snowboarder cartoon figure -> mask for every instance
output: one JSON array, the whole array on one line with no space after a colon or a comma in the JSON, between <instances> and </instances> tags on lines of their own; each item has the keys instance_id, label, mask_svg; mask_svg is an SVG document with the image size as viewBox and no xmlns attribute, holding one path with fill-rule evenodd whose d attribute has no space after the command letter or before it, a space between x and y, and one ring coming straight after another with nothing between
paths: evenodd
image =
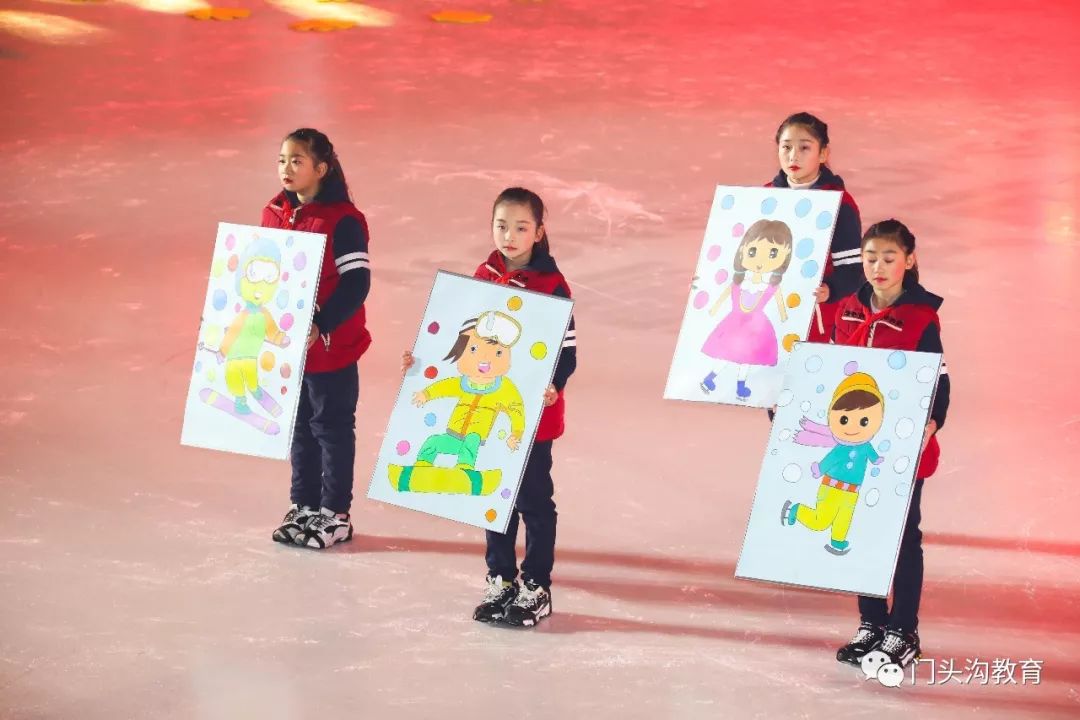
<instances>
[{"instance_id":1,"label":"snowboarder cartoon figure","mask_svg":"<svg viewBox=\"0 0 1080 720\"><path fill-rule=\"evenodd\" d=\"M268 434L276 434L281 430L276 423L254 414L247 401L248 393L268 412L275 417L281 415L281 408L259 384L258 370L259 354L265 342L284 348L289 345L289 338L278 326L266 306L275 297L280 279L281 252L274 242L265 238L257 238L242 252L236 275L236 289L244 305L229 326L217 351L219 362L223 360L225 382L231 401L209 388L202 390L199 396L207 403L239 418Z\"/></svg>"},{"instance_id":2,"label":"snowboarder cartoon figure","mask_svg":"<svg viewBox=\"0 0 1080 720\"><path fill-rule=\"evenodd\" d=\"M733 279L709 310L710 316L716 316L725 302L730 298L731 309L716 326L705 341L701 351L708 357L739 365L736 387L736 398L746 401L751 397L751 391L746 382L751 366L776 366L778 359L778 344L776 330L766 312L769 302L775 301L781 322L787 322L787 313L779 283L791 263L793 242L790 227L782 221L762 219L752 224L745 233L735 253ZM699 385L706 394L716 391L716 372L710 371Z\"/></svg>"},{"instance_id":3,"label":"snowboarder cartoon figure","mask_svg":"<svg viewBox=\"0 0 1080 720\"><path fill-rule=\"evenodd\" d=\"M507 374L511 368L513 347L521 337L522 327L516 320L502 312L488 311L464 323L452 348L444 359L455 362L459 375L437 381L413 395L412 401L418 408L438 399L451 398L456 401L445 432L428 437L421 447L413 466L389 466L391 483L400 491L485 495L495 490L501 478L501 470L476 471L478 451L487 440L499 415L504 413L510 421L510 431L505 441L512 452L517 450L524 434L525 418L523 401L517 388ZM454 455L456 462L453 468L434 466L439 455Z\"/></svg>"},{"instance_id":4,"label":"snowboarder cartoon figure","mask_svg":"<svg viewBox=\"0 0 1080 720\"><path fill-rule=\"evenodd\" d=\"M884 459L871 445L871 441L881 428L884 417L884 398L874 378L866 373L857 372L850 375L837 386L828 409L828 425L822 425L804 417L800 422L801 428L793 438L796 443L806 446L832 448L821 461L811 464L811 475L822 480L817 495L816 507L786 500L781 511L781 522L790 527L797 522L816 532L831 528L830 543L824 548L836 555L844 555L851 549L847 537L868 463L879 465Z\"/></svg>"}]
</instances>

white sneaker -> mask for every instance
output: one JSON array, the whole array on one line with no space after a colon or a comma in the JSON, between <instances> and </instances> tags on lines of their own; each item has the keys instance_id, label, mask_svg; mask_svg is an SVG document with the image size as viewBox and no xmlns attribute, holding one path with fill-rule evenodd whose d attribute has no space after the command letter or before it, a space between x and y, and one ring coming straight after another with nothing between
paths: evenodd
<instances>
[{"instance_id":1,"label":"white sneaker","mask_svg":"<svg viewBox=\"0 0 1080 720\"><path fill-rule=\"evenodd\" d=\"M295 542L300 545L318 549L324 549L340 542L350 541L354 533L349 514L338 514L326 508L322 508L318 513L312 516L302 534L298 535Z\"/></svg>"}]
</instances>

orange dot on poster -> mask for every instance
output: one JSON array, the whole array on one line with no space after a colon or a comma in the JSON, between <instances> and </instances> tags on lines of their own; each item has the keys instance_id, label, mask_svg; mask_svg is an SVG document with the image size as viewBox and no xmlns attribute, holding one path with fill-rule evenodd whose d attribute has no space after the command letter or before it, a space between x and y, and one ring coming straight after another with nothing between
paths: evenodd
<instances>
[{"instance_id":1,"label":"orange dot on poster","mask_svg":"<svg viewBox=\"0 0 1080 720\"><path fill-rule=\"evenodd\" d=\"M520 296L514 296L508 299L507 304L508 309L512 311L516 311L521 309L523 302Z\"/></svg>"},{"instance_id":2,"label":"orange dot on poster","mask_svg":"<svg viewBox=\"0 0 1080 720\"><path fill-rule=\"evenodd\" d=\"M238 266L238 256L234 254L229 257L227 263L228 270L231 272L235 272Z\"/></svg>"},{"instance_id":3,"label":"orange dot on poster","mask_svg":"<svg viewBox=\"0 0 1080 720\"><path fill-rule=\"evenodd\" d=\"M260 360L260 365L264 371L271 371L275 366L276 360L272 352L266 351L262 353Z\"/></svg>"},{"instance_id":4,"label":"orange dot on poster","mask_svg":"<svg viewBox=\"0 0 1080 720\"><path fill-rule=\"evenodd\" d=\"M788 352L792 352L794 345L799 339L798 335L794 334L789 334L784 337L782 342L784 349Z\"/></svg>"},{"instance_id":5,"label":"orange dot on poster","mask_svg":"<svg viewBox=\"0 0 1080 720\"><path fill-rule=\"evenodd\" d=\"M432 20L442 23L467 24L485 23L490 21L493 16L488 13L458 10L446 10L433 13L430 16Z\"/></svg>"},{"instance_id":6,"label":"orange dot on poster","mask_svg":"<svg viewBox=\"0 0 1080 720\"><path fill-rule=\"evenodd\" d=\"M787 298L787 306L790 308L794 308L798 307L801 303L801 296L797 293L790 293Z\"/></svg>"},{"instance_id":7,"label":"orange dot on poster","mask_svg":"<svg viewBox=\"0 0 1080 720\"><path fill-rule=\"evenodd\" d=\"M428 366L424 372L424 376L428 379L433 379L437 377L438 373L438 369L433 366Z\"/></svg>"},{"instance_id":8,"label":"orange dot on poster","mask_svg":"<svg viewBox=\"0 0 1080 720\"><path fill-rule=\"evenodd\" d=\"M485 513L485 517L488 522L493 522L497 519L497 514L494 509L490 509Z\"/></svg>"}]
</instances>

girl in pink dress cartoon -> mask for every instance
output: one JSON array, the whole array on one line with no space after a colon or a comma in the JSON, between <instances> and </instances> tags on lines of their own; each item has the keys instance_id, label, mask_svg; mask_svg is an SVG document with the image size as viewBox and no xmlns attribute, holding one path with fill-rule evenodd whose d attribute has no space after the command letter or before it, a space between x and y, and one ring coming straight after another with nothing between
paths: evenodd
<instances>
[{"instance_id":1,"label":"girl in pink dress cartoon","mask_svg":"<svg viewBox=\"0 0 1080 720\"><path fill-rule=\"evenodd\" d=\"M770 301L775 301L781 322L788 320L780 282L791 261L793 243L791 229L782 221L761 219L749 227L735 253L733 279L708 312L714 318L730 296L731 310L718 324L705 341L702 351L707 357L739 364L736 395L740 400L746 400L752 395L746 381L751 366L776 366L778 359L778 345L776 329L765 312ZM706 394L715 391L716 372L710 372L700 384Z\"/></svg>"}]
</instances>

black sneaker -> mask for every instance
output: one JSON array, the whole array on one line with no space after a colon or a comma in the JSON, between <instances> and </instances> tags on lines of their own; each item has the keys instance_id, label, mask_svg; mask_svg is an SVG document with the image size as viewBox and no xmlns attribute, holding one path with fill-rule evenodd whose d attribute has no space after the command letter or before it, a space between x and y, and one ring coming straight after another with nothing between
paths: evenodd
<instances>
[{"instance_id":1,"label":"black sneaker","mask_svg":"<svg viewBox=\"0 0 1080 720\"><path fill-rule=\"evenodd\" d=\"M863 657L878 646L886 636L883 628L868 622L862 622L853 639L847 644L839 649L836 656L839 662L859 667Z\"/></svg>"},{"instance_id":2,"label":"black sneaker","mask_svg":"<svg viewBox=\"0 0 1080 720\"><path fill-rule=\"evenodd\" d=\"M304 530L311 519L318 511L314 508L293 504L284 517L282 523L272 534L272 539L276 542L288 544L294 544L296 539Z\"/></svg>"},{"instance_id":3,"label":"black sneaker","mask_svg":"<svg viewBox=\"0 0 1080 720\"><path fill-rule=\"evenodd\" d=\"M326 508L322 508L319 512L313 515L304 529L303 533L297 536L295 544L317 549L325 549L337 543L351 540L353 532L349 514L338 514Z\"/></svg>"},{"instance_id":4,"label":"black sneaker","mask_svg":"<svg viewBox=\"0 0 1080 720\"><path fill-rule=\"evenodd\" d=\"M893 663L899 665L902 669L907 667L910 663L921 656L921 649L917 632L905 633L891 629L886 632L881 644L876 649L881 651L888 655Z\"/></svg>"},{"instance_id":5,"label":"black sneaker","mask_svg":"<svg viewBox=\"0 0 1080 720\"><path fill-rule=\"evenodd\" d=\"M509 625L521 627L532 627L539 623L541 619L551 614L552 610L551 594L548 590L527 579L522 585L516 596L507 608L502 620Z\"/></svg>"},{"instance_id":6,"label":"black sneaker","mask_svg":"<svg viewBox=\"0 0 1080 720\"><path fill-rule=\"evenodd\" d=\"M497 622L503 618L506 608L518 595L519 587L517 582L504 583L501 576L492 577L488 576L486 580L487 584L483 600L474 610L473 619L484 623Z\"/></svg>"}]
</instances>

